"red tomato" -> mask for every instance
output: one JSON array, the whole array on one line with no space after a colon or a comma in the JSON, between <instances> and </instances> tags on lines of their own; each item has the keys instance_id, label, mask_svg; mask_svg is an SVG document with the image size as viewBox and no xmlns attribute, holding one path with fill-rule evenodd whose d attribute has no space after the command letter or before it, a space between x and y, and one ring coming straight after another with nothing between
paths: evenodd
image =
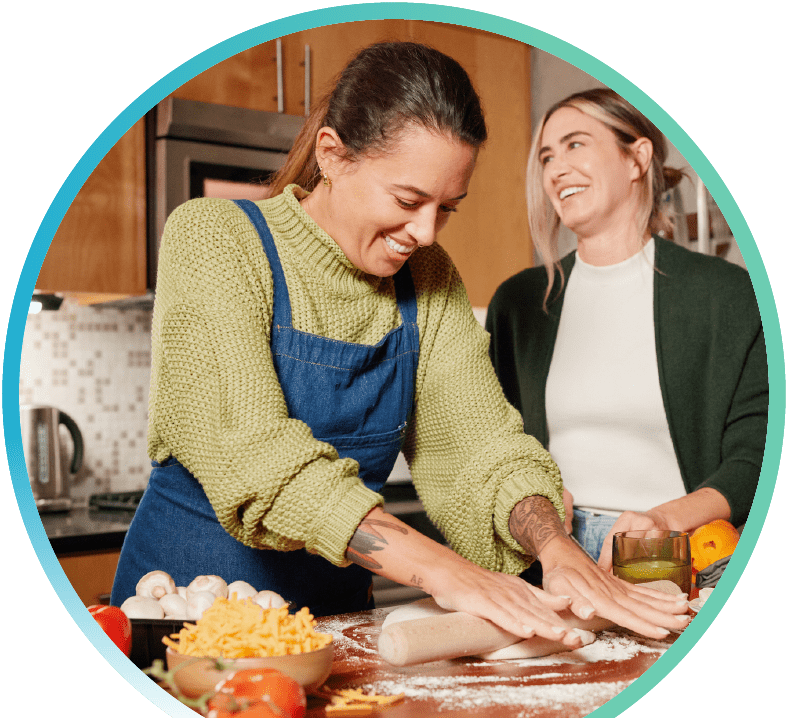
<instances>
[{"instance_id":1,"label":"red tomato","mask_svg":"<svg viewBox=\"0 0 788 718\"><path fill-rule=\"evenodd\" d=\"M129 620L125 613L118 607L103 605L91 605L87 609L104 631L115 644L126 656L130 656L131 648L131 625Z\"/></svg>"},{"instance_id":2,"label":"red tomato","mask_svg":"<svg viewBox=\"0 0 788 718\"><path fill-rule=\"evenodd\" d=\"M276 670L268 668L238 670L218 685L216 694L208 700L209 718L230 718L234 716L243 716L243 718L266 718L270 716L278 718L303 718L306 710L306 698L303 688L293 679Z\"/></svg>"}]
</instances>

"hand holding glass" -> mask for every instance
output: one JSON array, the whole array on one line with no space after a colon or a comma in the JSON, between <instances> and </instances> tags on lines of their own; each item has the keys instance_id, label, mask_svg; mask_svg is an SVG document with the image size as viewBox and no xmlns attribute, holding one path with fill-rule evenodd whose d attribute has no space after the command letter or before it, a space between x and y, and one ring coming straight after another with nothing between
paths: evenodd
<instances>
[{"instance_id":1,"label":"hand holding glass","mask_svg":"<svg viewBox=\"0 0 788 718\"><path fill-rule=\"evenodd\" d=\"M613 534L612 563L614 575L630 583L637 584L651 581L664 580L672 581L680 587L681 591L689 595L691 588L691 567L689 534L684 532L651 529L651 530L630 531Z\"/></svg>"}]
</instances>

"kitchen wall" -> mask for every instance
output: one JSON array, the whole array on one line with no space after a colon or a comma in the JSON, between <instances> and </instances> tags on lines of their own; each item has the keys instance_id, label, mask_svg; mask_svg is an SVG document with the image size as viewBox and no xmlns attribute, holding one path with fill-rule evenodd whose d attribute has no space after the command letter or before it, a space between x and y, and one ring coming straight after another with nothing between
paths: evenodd
<instances>
[{"instance_id":1,"label":"kitchen wall","mask_svg":"<svg viewBox=\"0 0 788 718\"><path fill-rule=\"evenodd\" d=\"M140 310L82 307L66 299L60 309L28 316L22 348L20 374L20 404L43 404L55 406L70 415L78 425L83 435L85 450L83 467L73 479L72 494L75 498L88 498L91 494L142 489L146 486L150 465L146 449L148 402L151 358L150 341L151 312ZM64 437L68 431L61 427Z\"/></svg>"}]
</instances>

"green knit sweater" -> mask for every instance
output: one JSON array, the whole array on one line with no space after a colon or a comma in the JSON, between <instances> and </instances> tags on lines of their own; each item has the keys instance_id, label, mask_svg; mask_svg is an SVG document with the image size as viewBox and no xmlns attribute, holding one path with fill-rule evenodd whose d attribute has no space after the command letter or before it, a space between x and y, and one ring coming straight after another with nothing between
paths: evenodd
<instances>
[{"instance_id":1,"label":"green knit sweater","mask_svg":"<svg viewBox=\"0 0 788 718\"><path fill-rule=\"evenodd\" d=\"M360 481L354 459L339 459L332 446L314 439L305 423L290 419L272 362L269 346L273 289L271 273L257 233L241 209L228 200L198 199L181 206L169 218L162 239L152 335L152 371L149 423L149 456L160 463L172 455L200 480L223 528L240 541L252 547L291 550L303 547L343 566L347 545L365 514L384 500ZM519 574L528 562L508 530L508 516L516 503L531 494L549 497L563 518L562 485L558 469L540 443L523 433L520 414L506 402L488 356L488 335L474 317L458 272L441 246L420 249L408 260L416 287L420 349L414 410L403 450L427 514L458 553L489 569ZM276 243L290 294L295 329L347 342L374 344L400 323L392 279L369 276L351 264L337 244L304 212L298 200L305 194L293 184L279 196L258 203Z\"/></svg>"}]
</instances>

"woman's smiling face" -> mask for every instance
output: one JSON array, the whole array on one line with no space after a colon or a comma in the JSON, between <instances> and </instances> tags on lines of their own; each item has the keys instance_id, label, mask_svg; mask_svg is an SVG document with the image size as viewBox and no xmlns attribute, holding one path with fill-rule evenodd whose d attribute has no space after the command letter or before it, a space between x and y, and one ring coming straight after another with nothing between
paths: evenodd
<instances>
[{"instance_id":1,"label":"woman's smiling face","mask_svg":"<svg viewBox=\"0 0 788 718\"><path fill-rule=\"evenodd\" d=\"M354 161L336 158L322 166L333 182L327 193L319 186L316 193L325 198L322 202L308 203L304 206L315 220L336 242L354 265L372 275L383 277L394 275L418 247L430 245L466 195L475 164L477 149L439 132L430 131L420 126L410 126L401 131L391 147L383 153L362 157Z\"/></svg>"},{"instance_id":2,"label":"woman's smiling face","mask_svg":"<svg viewBox=\"0 0 788 718\"><path fill-rule=\"evenodd\" d=\"M643 171L634 158L621 150L613 132L601 122L574 108L564 107L552 114L543 128L539 157L543 170L543 188L561 221L580 236L589 236L613 227L631 223L637 215L640 200L639 181Z\"/></svg>"}]
</instances>

